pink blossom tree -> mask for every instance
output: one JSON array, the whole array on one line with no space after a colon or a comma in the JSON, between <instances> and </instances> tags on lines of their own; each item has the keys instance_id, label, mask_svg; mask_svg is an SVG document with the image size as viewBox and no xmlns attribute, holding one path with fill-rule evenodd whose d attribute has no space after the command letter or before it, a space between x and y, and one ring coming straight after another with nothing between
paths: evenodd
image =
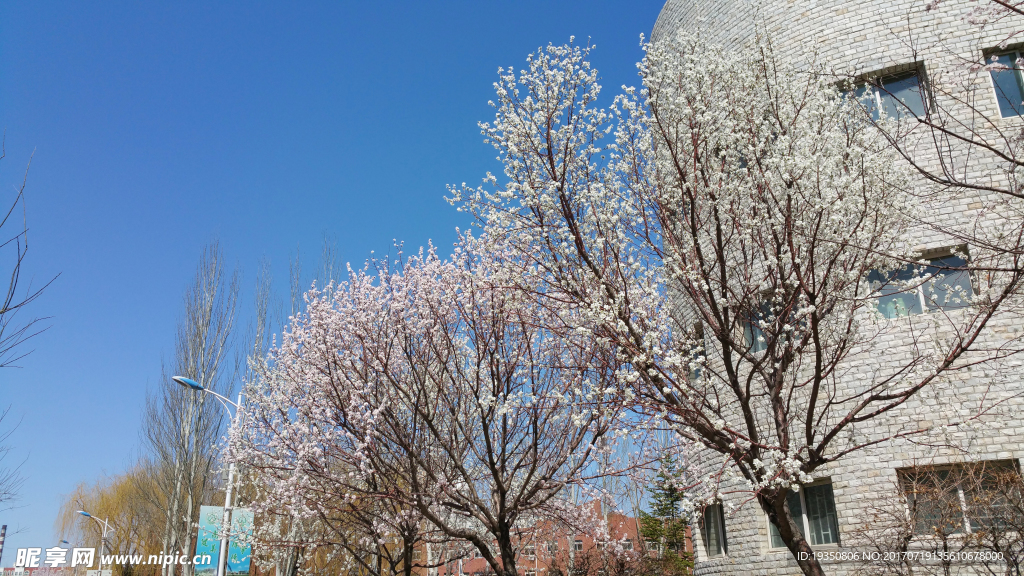
<instances>
[{"instance_id":1,"label":"pink blossom tree","mask_svg":"<svg viewBox=\"0 0 1024 576\"><path fill-rule=\"evenodd\" d=\"M347 282L307 293L305 312L295 317L272 354L265 375L250 386L246 430L233 439L241 455L258 472L268 492L265 505L340 525L339 505L358 507L371 499L391 504L373 507L378 544L397 534L405 545L404 561L395 567L410 575L414 542L397 527L404 525L423 533L429 527L451 540L474 547L497 574L515 576L518 543L541 516L569 511L560 496L568 486L585 483L604 439L615 432L625 396L612 381L619 363L609 343L567 330L583 312L572 306L552 306L521 289L523 279L532 276L518 259L466 235L446 262L432 251L352 272Z\"/></svg>"}]
</instances>

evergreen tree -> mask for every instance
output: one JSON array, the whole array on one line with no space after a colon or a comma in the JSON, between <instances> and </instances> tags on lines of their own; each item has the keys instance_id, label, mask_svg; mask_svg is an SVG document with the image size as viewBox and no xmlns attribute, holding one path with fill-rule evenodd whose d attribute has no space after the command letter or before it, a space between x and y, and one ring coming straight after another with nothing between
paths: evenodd
<instances>
[{"instance_id":1,"label":"evergreen tree","mask_svg":"<svg viewBox=\"0 0 1024 576\"><path fill-rule=\"evenodd\" d=\"M686 552L686 541L687 523L682 514L681 507L683 492L677 485L676 479L679 472L679 465L670 455L662 459L650 493L649 512L640 511L640 533L648 548L657 550L657 559L652 559L652 572L659 574L690 574L693 564L692 553Z\"/></svg>"}]
</instances>

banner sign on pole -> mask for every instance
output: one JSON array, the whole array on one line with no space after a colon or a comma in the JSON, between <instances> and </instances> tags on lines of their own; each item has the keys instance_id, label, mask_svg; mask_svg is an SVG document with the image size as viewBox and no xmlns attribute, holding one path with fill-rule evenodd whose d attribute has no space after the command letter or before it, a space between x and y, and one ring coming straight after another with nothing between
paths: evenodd
<instances>
[{"instance_id":1,"label":"banner sign on pole","mask_svg":"<svg viewBox=\"0 0 1024 576\"><path fill-rule=\"evenodd\" d=\"M251 510L243 508L233 508L231 515L231 529L226 571L228 576L240 576L249 574L251 559L251 542L253 534L253 514ZM216 573L220 547L220 532L223 516L223 508L216 506L201 506L200 516L195 553L198 556L206 555L211 559L209 564L194 566L195 576L212 576Z\"/></svg>"}]
</instances>

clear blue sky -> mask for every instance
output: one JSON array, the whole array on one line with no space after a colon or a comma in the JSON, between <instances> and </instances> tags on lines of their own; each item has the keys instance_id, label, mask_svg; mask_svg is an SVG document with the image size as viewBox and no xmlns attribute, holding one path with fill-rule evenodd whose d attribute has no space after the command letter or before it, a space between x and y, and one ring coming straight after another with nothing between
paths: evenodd
<instances>
[{"instance_id":1,"label":"clear blue sky","mask_svg":"<svg viewBox=\"0 0 1024 576\"><path fill-rule=\"evenodd\" d=\"M279 297L286 297L288 258L301 246L305 270L314 268L324 235L335 238L341 262L363 263L371 251L386 252L396 238L415 248L431 240L446 249L467 220L444 201L446 183L478 182L488 170L497 171L493 149L483 143L475 122L494 118L488 105L498 66L523 66L527 54L543 44L591 40L598 48L591 60L602 73L606 106L621 84L635 85L640 33L648 36L663 2L656 0L621 2L542 2L482 0L471 2L117 2L43 3L12 0L0 3L0 127L6 130L6 158L0 165L0 200L6 206L31 154L35 152L26 190L31 246L26 272L38 282L59 273L60 277L28 313L52 317L50 330L29 343L34 352L16 369L0 370L0 405L10 404L13 420L24 419L11 438L10 464L25 459L21 508L0 512L0 522L23 532L8 539L1 564L11 566L18 546L53 546L53 522L61 497L79 483L122 471L138 452L140 417L147 389L159 383L162 360L170 360L182 295L204 244L219 237L229 265L242 270L244 297L250 295L260 257L270 260Z\"/></svg>"}]
</instances>

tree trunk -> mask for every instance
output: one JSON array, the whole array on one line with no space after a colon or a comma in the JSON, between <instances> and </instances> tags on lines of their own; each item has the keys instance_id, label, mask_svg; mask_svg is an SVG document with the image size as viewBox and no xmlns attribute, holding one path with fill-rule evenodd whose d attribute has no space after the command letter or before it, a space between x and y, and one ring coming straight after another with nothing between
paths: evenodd
<instances>
[{"instance_id":1,"label":"tree trunk","mask_svg":"<svg viewBox=\"0 0 1024 576\"><path fill-rule=\"evenodd\" d=\"M498 543L501 562L501 570L497 572L498 576L518 576L516 565L515 551L512 544L510 530L503 525L499 531Z\"/></svg>"},{"instance_id":2,"label":"tree trunk","mask_svg":"<svg viewBox=\"0 0 1024 576\"><path fill-rule=\"evenodd\" d=\"M295 548L288 558L288 566L284 576L297 576L302 565L304 554L304 548Z\"/></svg>"},{"instance_id":3,"label":"tree trunk","mask_svg":"<svg viewBox=\"0 0 1024 576\"><path fill-rule=\"evenodd\" d=\"M812 549L794 520L787 504L787 490L783 489L771 493L758 495L759 501L762 507L767 513L770 521L778 530L781 538L797 562L805 576L826 576L815 556Z\"/></svg>"},{"instance_id":4,"label":"tree trunk","mask_svg":"<svg viewBox=\"0 0 1024 576\"><path fill-rule=\"evenodd\" d=\"M410 537L406 534L403 540L403 558L402 560L403 576L413 576L413 557L416 540L415 536Z\"/></svg>"}]
</instances>

